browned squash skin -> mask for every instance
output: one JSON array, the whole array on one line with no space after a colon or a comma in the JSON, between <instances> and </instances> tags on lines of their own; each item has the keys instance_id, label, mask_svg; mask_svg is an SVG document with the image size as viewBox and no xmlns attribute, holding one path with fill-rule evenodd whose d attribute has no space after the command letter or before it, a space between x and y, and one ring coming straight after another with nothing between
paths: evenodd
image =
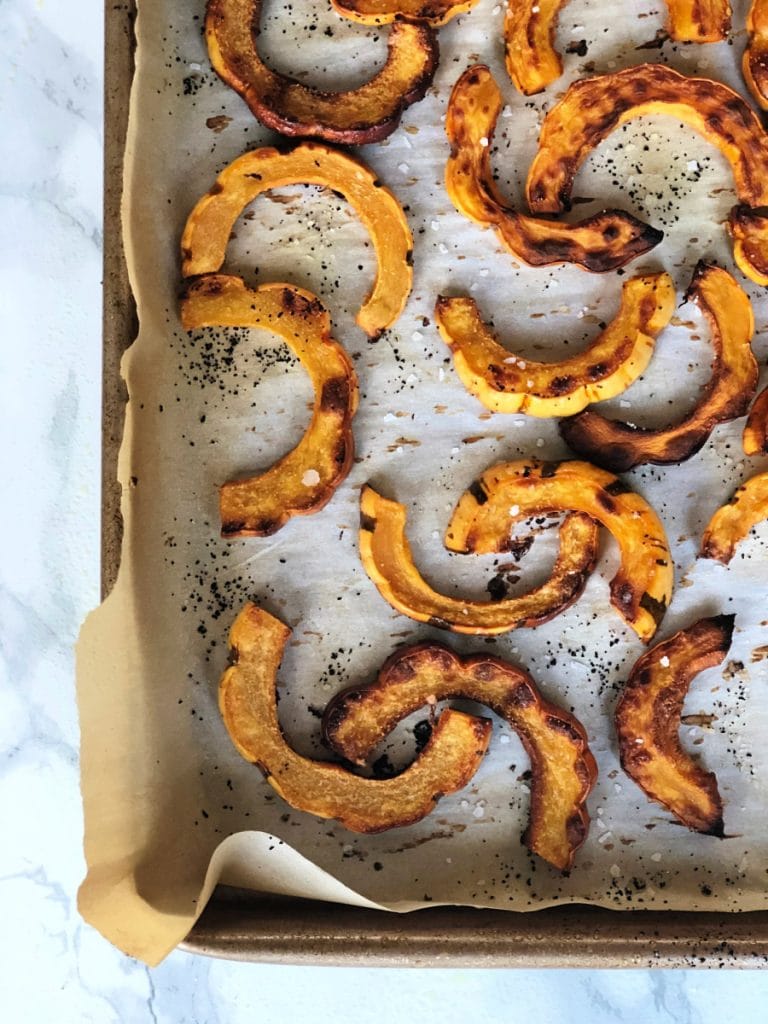
<instances>
[{"instance_id":1,"label":"browned squash skin","mask_svg":"<svg viewBox=\"0 0 768 1024\"><path fill-rule=\"evenodd\" d=\"M311 88L296 80L272 70L262 61L257 45L263 0L207 0L205 34L211 64L221 79L241 96L257 119L273 130L290 137L314 137L329 142L356 145L381 141L395 130L405 109L424 96L433 79L439 60L437 36L427 24L399 20L392 28L388 42L388 57L382 69L366 84L354 90L331 93Z\"/></svg>"},{"instance_id":2,"label":"browned squash skin","mask_svg":"<svg viewBox=\"0 0 768 1024\"><path fill-rule=\"evenodd\" d=\"M726 564L731 560L739 543L744 540L754 526L768 518L768 471L752 476L737 488L731 499L714 513L703 535L701 556L718 560Z\"/></svg>"},{"instance_id":3,"label":"browned squash skin","mask_svg":"<svg viewBox=\"0 0 768 1024\"><path fill-rule=\"evenodd\" d=\"M742 70L745 81L753 97L764 110L768 110L768 0L752 0L747 17L746 26L748 33L748 41L742 58Z\"/></svg>"},{"instance_id":4,"label":"browned squash skin","mask_svg":"<svg viewBox=\"0 0 768 1024\"><path fill-rule=\"evenodd\" d=\"M664 528L653 508L618 477L588 463L579 461L545 462L532 459L522 459L496 465L488 469L465 491L455 509L445 534L445 545L449 550L465 553L496 553L508 548L512 523L540 514L578 511L588 515L604 525L617 541L621 557L620 568L610 584L611 602L631 628L646 642L654 635L670 602L673 584L673 563Z\"/></svg>"},{"instance_id":5,"label":"browned squash skin","mask_svg":"<svg viewBox=\"0 0 768 1024\"><path fill-rule=\"evenodd\" d=\"M368 25L388 24L403 19L427 24L433 27L439 27L444 25L455 17L468 11L475 6L478 0L332 0L333 7L343 17Z\"/></svg>"},{"instance_id":6,"label":"browned squash skin","mask_svg":"<svg viewBox=\"0 0 768 1024\"><path fill-rule=\"evenodd\" d=\"M589 823L586 801L598 775L584 728L573 715L543 699L529 673L497 658L481 655L463 658L440 644L421 644L395 653L384 664L375 683L342 691L329 703L323 718L324 733L332 749L354 763L362 763L373 748L408 714L439 699L465 698L487 705L518 733L530 758L532 775L529 823L522 840L528 848L561 871L568 871L587 834Z\"/></svg>"},{"instance_id":7,"label":"browned squash skin","mask_svg":"<svg viewBox=\"0 0 768 1024\"><path fill-rule=\"evenodd\" d=\"M722 804L715 775L702 769L681 747L678 735L683 702L692 681L699 672L722 663L730 645L734 620L731 614L702 619L646 652L635 665L622 692L615 717L622 767L650 798L670 810L681 823L694 830L723 838Z\"/></svg>"},{"instance_id":8,"label":"browned squash skin","mask_svg":"<svg viewBox=\"0 0 768 1024\"><path fill-rule=\"evenodd\" d=\"M545 266L560 263L574 263L591 272L602 273L617 269L651 249L663 239L663 233L620 211L608 210L573 224L518 213L501 194L493 178L490 163L490 153L494 132L502 104L501 92L486 65L474 65L463 73L453 88L446 118L446 133L452 146L445 177L446 190L455 208L469 219L485 227L492 227L501 241L511 254L532 266Z\"/></svg>"},{"instance_id":9,"label":"browned squash skin","mask_svg":"<svg viewBox=\"0 0 768 1024\"><path fill-rule=\"evenodd\" d=\"M754 316L749 298L730 274L721 268L699 263L685 298L696 302L709 322L715 356L710 379L694 409L674 426L657 429L640 428L618 420L609 419L592 408L561 422L560 431L565 441L577 454L615 472L623 472L642 464L676 464L693 456L706 442L716 425L744 415L757 387L759 368L751 347L754 330Z\"/></svg>"},{"instance_id":10,"label":"browned squash skin","mask_svg":"<svg viewBox=\"0 0 768 1024\"><path fill-rule=\"evenodd\" d=\"M450 710L442 714L429 742L409 768L396 777L383 780L358 777L341 765L309 759L297 754L285 740L277 716L276 675L291 629L252 602L241 610L230 632L232 664L224 673L219 684L219 707L231 740L243 758L257 765L271 786L290 806L322 818L334 818L351 831L370 834L411 824L429 814L441 796L463 788L475 772L485 754L490 736L491 722Z\"/></svg>"},{"instance_id":11,"label":"browned squash skin","mask_svg":"<svg viewBox=\"0 0 768 1024\"><path fill-rule=\"evenodd\" d=\"M756 398L749 412L743 434L743 446L746 455L754 455L768 453L768 386Z\"/></svg>"}]
</instances>

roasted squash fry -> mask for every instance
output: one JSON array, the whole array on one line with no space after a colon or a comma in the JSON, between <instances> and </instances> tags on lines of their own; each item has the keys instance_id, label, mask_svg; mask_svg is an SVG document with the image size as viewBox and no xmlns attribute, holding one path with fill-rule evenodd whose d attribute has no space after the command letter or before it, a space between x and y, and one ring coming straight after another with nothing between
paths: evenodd
<instances>
[{"instance_id":1,"label":"roasted squash fry","mask_svg":"<svg viewBox=\"0 0 768 1024\"><path fill-rule=\"evenodd\" d=\"M375 176L367 166L344 153L316 143L303 143L283 154L268 146L242 155L221 172L211 190L199 200L188 218L182 238L182 272L185 277L217 272L223 265L232 227L246 206L265 191L293 184L311 184L324 186L342 195L350 204L371 236L378 263L377 275L373 289L355 319L368 336L375 337L396 321L403 309L411 289L413 240L405 215L397 199Z\"/></svg>"},{"instance_id":2,"label":"roasted squash fry","mask_svg":"<svg viewBox=\"0 0 768 1024\"><path fill-rule=\"evenodd\" d=\"M700 450L717 424L744 415L756 390L759 371L751 346L754 329L754 316L749 298L729 273L717 267L700 263L696 269L685 299L697 302L709 322L715 355L711 377L694 409L673 427L646 430L621 421L610 419L591 409L561 422L560 431L567 444L578 454L614 472L622 472L644 463L667 464L683 462Z\"/></svg>"},{"instance_id":3,"label":"roasted squash fry","mask_svg":"<svg viewBox=\"0 0 768 1024\"><path fill-rule=\"evenodd\" d=\"M575 263L592 272L600 273L617 269L657 245L663 237L663 233L620 211L605 211L574 224L520 214L504 199L494 181L490 165L490 149L502 102L500 90L486 65L475 65L464 72L454 87L449 102L446 120L446 131L451 144L451 153L447 164L445 181L448 194L455 208L470 220L493 228L504 245L514 256L533 266L543 266L559 263Z\"/></svg>"},{"instance_id":4,"label":"roasted squash fry","mask_svg":"<svg viewBox=\"0 0 768 1024\"><path fill-rule=\"evenodd\" d=\"M276 676L290 628L250 602L240 612L229 634L233 663L223 674L219 688L219 704L224 723L237 750L248 761L256 764L274 790L292 806L322 818L334 818L353 832L374 833L410 824L429 814L441 796L462 788L476 771L486 751L491 729L490 721L448 710L441 716L427 746L403 774L384 780L361 778L340 765L312 760L296 753L285 740L278 721L276 697Z\"/></svg>"},{"instance_id":5,"label":"roasted squash fry","mask_svg":"<svg viewBox=\"0 0 768 1024\"><path fill-rule=\"evenodd\" d=\"M205 25L206 38L211 64L222 80L240 95L258 120L271 129L288 136L315 137L328 141L353 145L377 142L387 137L397 126L404 110L425 95L437 68L439 53L436 33L426 25L402 20L393 25L388 42L388 57L383 67L369 82L355 90L331 93L313 89L296 80L272 70L261 59L256 42L259 33L262 0L208 0Z\"/></svg>"},{"instance_id":6,"label":"roasted squash fry","mask_svg":"<svg viewBox=\"0 0 768 1024\"><path fill-rule=\"evenodd\" d=\"M768 386L757 397L749 412L743 435L743 447L746 455L754 455L768 453Z\"/></svg>"},{"instance_id":7,"label":"roasted squash fry","mask_svg":"<svg viewBox=\"0 0 768 1024\"><path fill-rule=\"evenodd\" d=\"M506 413L522 412L539 417L566 416L579 412L591 402L607 399L623 392L646 368L652 356L656 337L671 318L674 308L674 287L670 277L664 273L634 278L624 283L621 307L616 317L588 348L570 359L549 363L536 362L518 356L498 343L487 325L482 321L475 301L468 297L438 298L435 313L438 329L452 352L455 369L466 388L492 411Z\"/></svg>"},{"instance_id":8,"label":"roasted squash fry","mask_svg":"<svg viewBox=\"0 0 768 1024\"><path fill-rule=\"evenodd\" d=\"M384 664L375 683L342 691L329 704L323 717L325 735L332 748L353 763L362 763L371 750L408 714L436 700L462 698L481 702L505 719L520 738L530 758L532 775L529 825L521 840L529 849L563 872L570 869L576 852L586 838L589 822L586 801L597 777L597 766L588 746L585 730L573 715L543 699L527 672L496 658L482 655L462 658L440 644L423 644L394 653Z\"/></svg>"},{"instance_id":9,"label":"roasted squash fry","mask_svg":"<svg viewBox=\"0 0 768 1024\"><path fill-rule=\"evenodd\" d=\"M310 515L326 505L351 468L354 450L351 422L357 407L358 388L355 370L343 347L330 336L330 316L313 294L289 285L269 284L254 291L246 287L240 278L222 275L206 275L191 282L181 304L181 321L186 330L213 326L263 328L281 337L299 358L311 378L316 393L311 424L297 446L267 470L255 477L225 483L220 490L220 511L223 536L263 536L276 532L294 515Z\"/></svg>"},{"instance_id":10,"label":"roasted squash fry","mask_svg":"<svg viewBox=\"0 0 768 1024\"><path fill-rule=\"evenodd\" d=\"M714 513L705 531L702 542L701 557L716 559L727 564L733 556L736 548L754 526L768 518L768 471L751 477L737 489L731 499Z\"/></svg>"},{"instance_id":11,"label":"roasted squash fry","mask_svg":"<svg viewBox=\"0 0 768 1024\"><path fill-rule=\"evenodd\" d=\"M450 550L465 553L491 553L505 551L508 546L511 525L530 516L563 511L580 511L600 522L612 533L618 544L621 557L620 569L610 584L612 604L643 641L647 642L655 634L671 598L673 581L673 563L664 528L652 507L616 476L583 461L541 462L534 460L519 460L494 466L484 472L461 497L446 531L445 546Z\"/></svg>"},{"instance_id":12,"label":"roasted squash fry","mask_svg":"<svg viewBox=\"0 0 768 1024\"><path fill-rule=\"evenodd\" d=\"M333 7L343 17L368 25L388 24L401 19L425 23L435 27L442 26L452 19L474 7L478 0L332 0Z\"/></svg>"},{"instance_id":13,"label":"roasted squash fry","mask_svg":"<svg viewBox=\"0 0 768 1024\"><path fill-rule=\"evenodd\" d=\"M385 600L397 610L413 619L454 632L475 635L496 635L524 626L533 626L549 620L571 605L580 595L596 561L598 536L598 527L588 515L570 514L560 527L560 552L548 582L525 594L491 602L464 600L441 594L430 587L415 567L409 543L405 535L406 509L402 504L383 498L367 485L361 494L359 544L363 566Z\"/></svg>"},{"instance_id":14,"label":"roasted squash fry","mask_svg":"<svg viewBox=\"0 0 768 1024\"><path fill-rule=\"evenodd\" d=\"M746 27L749 34L742 61L742 69L745 82L756 101L763 109L768 110L768 0L752 0L747 17Z\"/></svg>"},{"instance_id":15,"label":"roasted squash fry","mask_svg":"<svg viewBox=\"0 0 768 1024\"><path fill-rule=\"evenodd\" d=\"M619 701L615 718L622 767L650 798L668 808L678 820L693 830L723 838L722 803L714 774L704 771L681 747L678 734L683 703L692 679L703 670L721 663L731 643L734 615L722 615L714 618L702 619L646 652L634 666Z\"/></svg>"},{"instance_id":16,"label":"roasted squash fry","mask_svg":"<svg viewBox=\"0 0 768 1024\"><path fill-rule=\"evenodd\" d=\"M669 114L699 131L730 162L740 202L747 208L735 207L730 218L730 229L738 243L733 251L740 270L757 283L764 283L765 269L762 260L768 241L768 223L752 208L768 206L768 138L756 114L738 94L721 83L707 79L689 77L661 64L646 64L573 83L548 113L541 129L538 151L530 167L526 186L529 206L536 213L558 213L570 208L572 187L576 173L590 152L622 124L646 113Z\"/></svg>"}]
</instances>

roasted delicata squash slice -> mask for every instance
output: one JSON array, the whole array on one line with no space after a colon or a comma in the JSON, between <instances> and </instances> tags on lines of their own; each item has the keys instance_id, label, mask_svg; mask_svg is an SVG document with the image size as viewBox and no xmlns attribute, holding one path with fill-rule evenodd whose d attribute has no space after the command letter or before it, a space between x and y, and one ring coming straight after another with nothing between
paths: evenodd
<instances>
[{"instance_id":1,"label":"roasted delicata squash slice","mask_svg":"<svg viewBox=\"0 0 768 1024\"><path fill-rule=\"evenodd\" d=\"M711 378L694 409L681 421L672 427L657 429L639 428L628 423L610 419L590 409L560 423L560 431L567 444L578 454L614 472L622 472L644 463L663 464L678 463L693 456L704 444L717 424L744 415L756 390L759 368L751 347L754 325L752 306L747 296L732 276L723 269L699 263L685 298L696 302L709 322L715 355Z\"/></svg>"},{"instance_id":2,"label":"roasted delicata squash slice","mask_svg":"<svg viewBox=\"0 0 768 1024\"><path fill-rule=\"evenodd\" d=\"M562 59L555 49L555 36L559 14L567 0L516 0L508 5L504 26L507 71L517 89L525 95L532 95L540 92L559 78L563 71ZM730 27L730 4L725 0L668 0L670 37L681 42L715 42L726 38Z\"/></svg>"},{"instance_id":3,"label":"roasted delicata squash slice","mask_svg":"<svg viewBox=\"0 0 768 1024\"><path fill-rule=\"evenodd\" d=\"M617 72L574 82L545 117L540 134L539 148L529 170L526 189L530 209L536 213L557 213L570 209L572 188L576 172L593 149L621 125L643 114L668 114L694 128L719 149L731 166L741 206L733 209L728 225L736 241L734 255L742 273L761 284L766 270L761 262L768 245L768 222L754 209L768 206L768 138L756 114L738 94L721 83L707 79L689 77L661 64L644 64Z\"/></svg>"},{"instance_id":4,"label":"roasted delicata squash slice","mask_svg":"<svg viewBox=\"0 0 768 1024\"><path fill-rule=\"evenodd\" d=\"M616 476L588 463L575 461L553 462L519 460L496 465L485 471L462 496L453 514L445 535L445 546L451 551L483 554L507 551L510 541L510 528L516 522L536 515L564 512L581 512L600 522L612 533L618 544L621 558L619 570L610 585L611 602L628 624L646 643L654 635L670 601L673 587L673 563L664 528L652 507Z\"/></svg>"},{"instance_id":5,"label":"roasted delicata squash slice","mask_svg":"<svg viewBox=\"0 0 768 1024\"><path fill-rule=\"evenodd\" d=\"M436 321L441 334L451 350L455 369L465 387L492 411L506 413L523 412L533 416L544 417L573 415L594 401L600 401L622 393L645 370L652 356L656 337L668 323L674 310L674 287L670 277L663 273L634 278L624 283L621 307L616 317L586 350L564 361L548 363L535 362L517 355L497 342L491 330L482 320L476 302L470 297L439 297L435 309Z\"/></svg>"},{"instance_id":6,"label":"roasted delicata squash slice","mask_svg":"<svg viewBox=\"0 0 768 1024\"><path fill-rule=\"evenodd\" d=\"M207 275L191 282L181 304L181 321L187 331L203 327L233 327L262 328L276 334L289 345L311 377L315 393L312 421L300 443L270 468L257 476L225 483L220 490L220 511L223 536L263 536L276 532L293 516L312 514L326 505L352 465L354 445L351 423L357 407L358 387L355 370L343 347L330 336L330 317L317 298L309 292L284 284L268 284L254 290L247 288L241 278L223 275Z\"/></svg>"},{"instance_id":7,"label":"roasted delicata squash slice","mask_svg":"<svg viewBox=\"0 0 768 1024\"><path fill-rule=\"evenodd\" d=\"M560 529L560 551L549 581L527 593L493 602L484 602L458 599L440 593L431 588L417 570L405 532L407 512L404 505L382 497L369 486L364 486L361 497L359 546L363 567L385 600L397 610L415 620L458 633L474 635L498 635L520 627L537 625L549 620L564 610L579 597L596 562L598 543L598 527L589 516L574 513L565 518Z\"/></svg>"},{"instance_id":8,"label":"roasted delicata squash slice","mask_svg":"<svg viewBox=\"0 0 768 1024\"><path fill-rule=\"evenodd\" d=\"M452 147L445 178L447 192L455 208L467 218L485 227L492 227L503 244L516 257L533 267L561 263L575 263L592 272L600 273L617 269L661 242L663 233L620 211L608 210L574 224L520 214L504 199L494 181L490 163L490 152L494 132L502 104L501 92L486 65L475 65L464 72L455 85L450 98L446 120L446 131Z\"/></svg>"},{"instance_id":9,"label":"roasted delicata squash slice","mask_svg":"<svg viewBox=\"0 0 768 1024\"><path fill-rule=\"evenodd\" d=\"M315 137L331 142L356 145L380 141L393 132L406 108L423 97L431 83L438 64L439 52L436 34L427 24L399 20L392 27L388 42L388 57L382 69L367 83L354 90L330 93L315 89L269 68L261 58L257 44L260 27L262 0L208 0L205 24L205 33L211 64L221 79L241 96L257 119L269 128L288 136Z\"/></svg>"},{"instance_id":10,"label":"roasted delicata squash slice","mask_svg":"<svg viewBox=\"0 0 768 1024\"><path fill-rule=\"evenodd\" d=\"M279 725L276 696L276 675L291 629L262 609L249 603L240 612L229 634L233 664L224 672L219 685L219 708L233 743L244 759L257 765L271 786L290 806L322 818L336 819L352 832L373 833L410 824L429 814L441 796L463 788L476 771L487 749L491 728L490 721L454 711L443 712L428 743L413 763L400 775L384 780L359 777L340 765L306 758L295 752L286 741Z\"/></svg>"},{"instance_id":11,"label":"roasted delicata squash slice","mask_svg":"<svg viewBox=\"0 0 768 1024\"><path fill-rule=\"evenodd\" d=\"M669 809L681 823L693 830L723 838L722 804L715 775L705 771L682 749L678 735L684 699L691 683L697 674L722 662L731 644L734 616L723 615L712 618L702 619L646 652L635 665L623 690L615 715L622 768L651 799Z\"/></svg>"},{"instance_id":12,"label":"roasted delicata squash slice","mask_svg":"<svg viewBox=\"0 0 768 1024\"><path fill-rule=\"evenodd\" d=\"M364 164L344 153L316 143L303 143L284 153L268 146L244 154L222 171L211 190L199 200L188 218L182 238L182 273L186 277L218 272L222 267L233 226L245 207L263 192L288 185L309 184L323 186L337 192L350 204L370 235L376 254L378 266L374 287L356 317L358 325L372 338L397 321L411 290L413 241L404 211L395 197Z\"/></svg>"},{"instance_id":13,"label":"roasted delicata squash slice","mask_svg":"<svg viewBox=\"0 0 768 1024\"><path fill-rule=\"evenodd\" d=\"M757 102L763 109L768 110L768 0L752 0L747 17L748 42L743 55L742 64L743 76L750 91Z\"/></svg>"},{"instance_id":14,"label":"roasted delicata squash slice","mask_svg":"<svg viewBox=\"0 0 768 1024\"><path fill-rule=\"evenodd\" d=\"M521 840L529 849L560 870L567 871L587 834L589 822L586 801L597 777L597 766L588 746L585 730L574 716L543 698L528 673L496 658L482 655L462 658L440 644L422 644L396 652L385 663L373 685L345 690L330 701L323 718L325 737L335 751L353 763L362 764L368 755L406 715L438 700L458 698L472 700L488 706L517 732L530 758L532 776L529 825Z\"/></svg>"},{"instance_id":15,"label":"roasted delicata squash slice","mask_svg":"<svg viewBox=\"0 0 768 1024\"><path fill-rule=\"evenodd\" d=\"M736 490L730 501L718 509L710 520L703 537L701 552L702 557L713 558L727 564L732 558L737 546L748 534L752 528L768 518L768 472L752 476Z\"/></svg>"},{"instance_id":16,"label":"roasted delicata squash slice","mask_svg":"<svg viewBox=\"0 0 768 1024\"><path fill-rule=\"evenodd\" d=\"M368 25L388 24L401 19L429 24L434 27L442 26L455 17L470 10L479 0L332 0L333 7L343 17Z\"/></svg>"},{"instance_id":17,"label":"roasted delicata squash slice","mask_svg":"<svg viewBox=\"0 0 768 1024\"><path fill-rule=\"evenodd\" d=\"M754 455L768 453L768 387L758 395L749 413L743 434L743 446L746 455Z\"/></svg>"}]
</instances>

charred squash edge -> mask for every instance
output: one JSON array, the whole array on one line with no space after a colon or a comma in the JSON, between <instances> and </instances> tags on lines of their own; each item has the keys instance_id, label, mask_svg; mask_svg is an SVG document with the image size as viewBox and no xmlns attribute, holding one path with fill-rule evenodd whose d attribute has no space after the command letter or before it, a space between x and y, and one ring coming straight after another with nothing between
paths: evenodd
<instances>
[{"instance_id":1,"label":"charred squash edge","mask_svg":"<svg viewBox=\"0 0 768 1024\"><path fill-rule=\"evenodd\" d=\"M563 872L570 870L576 853L586 839L589 823L586 802L597 778L597 766L589 748L585 729L574 716L544 699L528 673L497 658L481 655L462 658L441 644L421 644L396 652L385 662L375 682L365 687L351 687L335 696L327 707L323 719L324 734L331 748L354 763L360 763L404 716L435 700L461 698L483 703L504 719L519 736L531 761L532 775L529 823L521 841L532 851ZM547 834L546 815L558 801L558 788L548 785L544 765L548 762L525 719L533 713L537 723L555 739L569 745L573 754L572 772L577 793L557 819L558 841ZM425 665L432 667L443 677L437 681L432 674L422 681Z\"/></svg>"},{"instance_id":2,"label":"charred squash edge","mask_svg":"<svg viewBox=\"0 0 768 1024\"><path fill-rule=\"evenodd\" d=\"M261 328L276 334L289 345L311 377L315 394L312 420L299 444L264 472L250 478L226 482L220 489L220 510L223 536L265 536L278 531L292 516L313 514L325 506L349 472L355 452L351 421L357 408L358 386L354 368L344 348L331 337L329 315L313 293L285 284L267 284L256 290L248 289L240 278L223 275L206 275L191 282L181 303L181 320L186 331L204 327L238 327ZM305 485L301 480L306 469L315 469L319 478L316 484ZM323 435L327 433L327 447L320 442ZM323 422L328 422L328 432L323 431Z\"/></svg>"},{"instance_id":3,"label":"charred squash edge","mask_svg":"<svg viewBox=\"0 0 768 1024\"><path fill-rule=\"evenodd\" d=\"M747 295L729 273L715 266L699 263L685 298L697 303L709 323L715 356L711 377L694 409L674 426L659 429L639 428L622 421L609 419L591 408L560 423L560 433L568 445L578 454L614 472L624 472L636 466L649 463L663 465L680 463L691 457L703 447L716 425L744 415L756 390L759 370L751 345L755 325L752 307Z\"/></svg>"},{"instance_id":4,"label":"charred squash edge","mask_svg":"<svg viewBox=\"0 0 768 1024\"><path fill-rule=\"evenodd\" d=\"M387 60L382 68L369 82L355 90L331 93L311 88L296 80L272 70L261 60L256 43L260 30L262 0L207 0L205 34L211 64L221 79L241 96L256 118L268 128L290 137L316 137L329 142L356 145L379 142L395 131L406 108L424 97L435 75L439 59L437 36L429 25L406 21L395 22L389 35Z\"/></svg>"},{"instance_id":5,"label":"charred squash edge","mask_svg":"<svg viewBox=\"0 0 768 1024\"><path fill-rule=\"evenodd\" d=\"M316 143L302 143L284 154L268 146L243 154L220 173L210 191L198 201L188 218L182 238L182 272L185 277L217 272L222 267L233 226L245 207L263 192L286 185L309 184L324 186L340 194L352 207L371 236L377 259L377 276L372 290L356 317L357 323L371 337L376 337L397 320L405 305L412 286L413 239L404 211L394 194L380 182L366 165L347 154Z\"/></svg>"},{"instance_id":6,"label":"charred squash edge","mask_svg":"<svg viewBox=\"0 0 768 1024\"><path fill-rule=\"evenodd\" d=\"M596 562L598 543L598 527L590 517L578 514L567 516L560 529L560 551L549 580L528 593L494 602L482 602L449 597L432 589L416 569L405 532L407 513L404 505L383 497L367 484L361 492L359 546L363 567L383 598L399 612L415 620L460 634L493 636L505 633L517 628L534 626L550 620L578 599Z\"/></svg>"},{"instance_id":7,"label":"charred squash edge","mask_svg":"<svg viewBox=\"0 0 768 1024\"><path fill-rule=\"evenodd\" d=\"M715 775L702 769L681 747L678 735L683 702L693 679L703 670L721 664L730 646L735 616L722 615L700 620L649 650L636 663L622 692L615 717L622 768L650 799L670 810L679 821L690 829L720 838L724 836L722 803Z\"/></svg>"},{"instance_id":8,"label":"charred squash edge","mask_svg":"<svg viewBox=\"0 0 768 1024\"><path fill-rule=\"evenodd\" d=\"M725 564L731 560L739 543L744 540L753 527L768 518L768 471L751 477L738 487L729 501L714 513L704 533L701 551L701 557L716 559Z\"/></svg>"},{"instance_id":9,"label":"charred squash edge","mask_svg":"<svg viewBox=\"0 0 768 1024\"><path fill-rule=\"evenodd\" d=\"M352 832L374 833L411 824L430 813L441 796L461 789L472 777L487 750L491 729L491 721L448 710L441 716L429 742L409 768L396 777L383 780L358 777L339 764L311 760L296 753L286 741L277 718L276 677L290 628L251 602L240 611L229 634L233 664L224 672L219 685L219 709L233 744L244 759L257 765L272 788L293 807L322 818L334 818Z\"/></svg>"},{"instance_id":10,"label":"charred squash edge","mask_svg":"<svg viewBox=\"0 0 768 1024\"><path fill-rule=\"evenodd\" d=\"M538 417L575 415L593 401L600 401L619 395L647 368L652 356L656 337L670 320L674 309L674 284L666 273L632 278L623 285L620 311L589 347L570 359L548 363L536 362L519 357L496 341L488 325L484 323L474 300L469 297L439 297L435 309L436 322L442 336L452 353L455 370L467 390L493 412L510 413L522 412Z\"/></svg>"},{"instance_id":11,"label":"charred squash edge","mask_svg":"<svg viewBox=\"0 0 768 1024\"><path fill-rule=\"evenodd\" d=\"M756 398L749 412L743 434L743 447L746 454L751 456L761 454L768 453L768 386Z\"/></svg>"},{"instance_id":12,"label":"charred squash edge","mask_svg":"<svg viewBox=\"0 0 768 1024\"><path fill-rule=\"evenodd\" d=\"M621 211L607 210L574 224L520 214L509 205L494 182L490 164L490 152L495 129L502 103L501 93L487 66L475 64L462 74L454 86L448 105L445 129L452 147L445 176L446 189L453 205L465 217L485 227L492 227L502 243L512 255L532 266L545 266L560 263L574 263L591 272L602 273L617 269L656 246L663 239L663 233Z\"/></svg>"},{"instance_id":13,"label":"charred squash edge","mask_svg":"<svg viewBox=\"0 0 768 1024\"><path fill-rule=\"evenodd\" d=\"M743 77L754 99L764 110L768 110L768 0L752 0L747 16L746 23L748 39L742 60Z\"/></svg>"},{"instance_id":14,"label":"charred squash edge","mask_svg":"<svg viewBox=\"0 0 768 1024\"><path fill-rule=\"evenodd\" d=\"M495 465L484 472L464 493L456 506L445 535L445 545L449 550L464 553L491 553L505 551L512 523L540 513L580 511L599 521L612 533L618 544L621 557L619 570L610 584L611 602L627 623L645 643L655 634L671 599L673 583L673 562L663 525L651 506L618 477L588 463L576 461L550 462L522 459Z\"/></svg>"},{"instance_id":15,"label":"charred squash edge","mask_svg":"<svg viewBox=\"0 0 768 1024\"><path fill-rule=\"evenodd\" d=\"M427 24L435 28L443 26L455 17L467 12L477 4L478 0L332 0L333 7L342 17L367 25L377 25L388 24L401 19Z\"/></svg>"}]
</instances>

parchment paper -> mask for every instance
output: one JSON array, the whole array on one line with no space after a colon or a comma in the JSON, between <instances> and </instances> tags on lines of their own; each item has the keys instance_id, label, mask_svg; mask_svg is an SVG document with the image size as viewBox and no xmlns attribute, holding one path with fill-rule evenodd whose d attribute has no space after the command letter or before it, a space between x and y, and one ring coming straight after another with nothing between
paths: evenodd
<instances>
[{"instance_id":1,"label":"parchment paper","mask_svg":"<svg viewBox=\"0 0 768 1024\"><path fill-rule=\"evenodd\" d=\"M713 147L669 118L646 118L617 132L592 156L575 183L580 217L607 204L627 208L668 232L663 245L622 272L598 277L567 267L536 270L517 265L494 238L453 211L442 184L447 151L443 123L448 93L459 74L476 59L490 63L507 99L492 156L502 185L518 202L542 115L572 78L651 60L710 75L743 89L736 69L745 35L737 30L732 45L637 47L654 40L665 15L664 4L573 0L562 12L557 45L570 50L563 80L534 100L518 97L502 69L502 7L488 0L441 31L441 66L427 98L409 109L391 139L359 152L404 203L415 237L415 287L396 327L371 345L353 321L373 278L372 248L346 203L318 189L298 187L260 197L237 225L226 268L253 282L286 280L314 290L331 309L335 335L353 355L361 383L354 470L321 514L292 521L272 538L223 541L218 536L217 485L231 476L265 467L297 441L307 422L312 390L287 349L262 332L182 332L178 319L179 239L187 214L221 168L247 149L274 139L210 70L202 37L203 1L158 0L140 5L138 58L126 159L125 238L141 329L122 366L130 397L120 467L126 533L119 580L112 594L84 625L77 656L88 873L80 894L83 915L124 951L155 964L185 936L217 882L395 910L447 903L527 910L569 900L623 908L748 909L765 907L768 793L765 575L766 527L757 528L728 568L695 559L703 525L739 482L766 465L741 454L741 421L718 428L700 454L676 468L640 468L626 477L657 509L667 528L676 564L676 592L658 639L710 613L736 612L736 632L726 665L698 676L687 699L683 743L719 775L728 839L692 835L642 794L620 770L611 720L617 693L643 647L609 606L607 584L618 564L615 544L606 534L597 571L576 606L545 626L492 640L447 636L392 612L359 564L356 541L358 489L366 480L409 506L409 534L418 566L437 587L479 598L501 567L493 559L450 556L439 539L462 490L489 464L526 455L557 459L567 454L552 421L489 414L462 388L432 320L436 294L472 294L511 349L551 360L587 344L616 310L626 275L664 268L673 274L681 296L699 258L733 266L722 222L735 199L730 170ZM497 720L490 753L469 787L416 826L364 838L289 808L235 751L218 716L215 691L227 658L226 632L246 599L257 600L295 629L280 674L280 715L288 737L301 752L323 758L317 715L337 688L370 678L397 644L435 637L464 653L487 650L530 668L545 695L573 710L587 728L601 773L590 803L594 826L568 879L529 855L519 841L527 818L529 765L517 737ZM326 4L267 2L261 48L275 67L336 89L364 81L384 59L386 31L344 23ZM640 382L606 407L640 424L669 423L691 406L711 367L710 333L695 307L683 305ZM555 555L555 531L546 531L520 563L512 593L545 579ZM756 303L756 356L765 364L766 299L738 275ZM386 748L394 761L411 757L416 714ZM733 24L742 27L745 3L736 3Z\"/></svg>"}]
</instances>

